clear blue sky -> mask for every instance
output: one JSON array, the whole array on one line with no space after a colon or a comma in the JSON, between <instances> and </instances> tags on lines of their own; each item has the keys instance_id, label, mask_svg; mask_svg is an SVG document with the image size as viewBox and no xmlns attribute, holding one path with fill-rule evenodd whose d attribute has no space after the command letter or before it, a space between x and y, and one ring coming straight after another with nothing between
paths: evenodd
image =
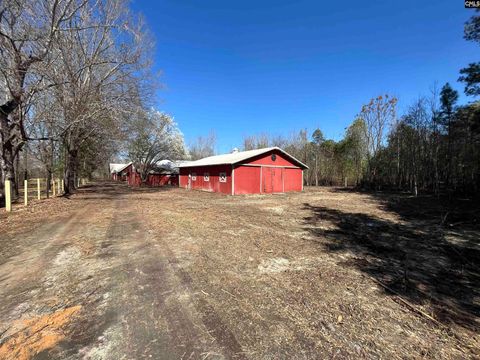
<instances>
[{"instance_id":1,"label":"clear blue sky","mask_svg":"<svg viewBox=\"0 0 480 360\"><path fill-rule=\"evenodd\" d=\"M463 93L463 85L457 82L459 69L470 62L479 60L479 48L463 39L463 24L473 14L473 10L465 9L462 0L410 1L319 1L240 1L134 0L132 5L135 10L143 13L156 39L155 68L164 72L160 80L166 87L158 93L157 106L175 117L188 143L197 136L206 134L214 128L218 141L216 151L222 153L241 146L243 135L265 132L287 135L295 130L321 128L326 137L338 140L360 109L371 97L387 92L399 96L401 111L416 97L427 93L436 80L441 86L447 81Z\"/></svg>"}]
</instances>

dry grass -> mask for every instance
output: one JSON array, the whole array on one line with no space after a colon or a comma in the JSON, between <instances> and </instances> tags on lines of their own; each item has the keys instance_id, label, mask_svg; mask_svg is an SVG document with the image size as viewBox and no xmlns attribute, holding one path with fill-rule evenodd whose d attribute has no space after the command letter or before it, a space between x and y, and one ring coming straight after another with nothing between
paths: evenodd
<instances>
[{"instance_id":1,"label":"dry grass","mask_svg":"<svg viewBox=\"0 0 480 360\"><path fill-rule=\"evenodd\" d=\"M24 206L23 204L14 204L12 213L7 213L4 208L0 208L0 224L2 228L2 235L8 235L15 234L27 230L33 226L50 221L59 217L68 217L75 208L77 204L64 197L54 197L47 199L30 201L28 206Z\"/></svg>"},{"instance_id":2,"label":"dry grass","mask_svg":"<svg viewBox=\"0 0 480 360\"><path fill-rule=\"evenodd\" d=\"M72 329L82 335L78 341L84 352L107 353L116 347L119 357L125 349L155 350L156 341L166 347L172 341L169 334L176 334L173 343L192 344L186 356L194 353L213 358L223 349L228 358L271 359L356 358L400 358L459 359L480 357L479 321L480 317L479 231L473 214L465 224L458 213L448 210L453 220L442 223L444 211L433 202L413 203L407 196L364 194L321 188L296 194L240 196L236 197L178 189L130 189L120 186L87 189L71 199L52 199L49 205L27 210L25 219L19 212L0 220L2 239L13 245L15 257L12 261L7 250L0 251L4 268L19 272L25 261L37 273L43 297L40 301L27 293L21 296L31 308L73 309L70 304L87 304L90 311L81 310L82 323L93 324L81 327L76 312L49 311L47 315L39 313L25 323L23 316L10 323L8 336L0 337L1 351L13 351L27 359L56 346ZM86 344L102 336L92 330L98 318L107 324L111 311L123 314L124 322L114 322L105 335L114 332L115 343ZM37 246L33 239L22 241L22 233L48 233L44 219L57 220L57 236L43 236L41 244L47 246L36 258L31 256L29 246ZM13 277L18 283L9 293L10 309L4 317L15 318L17 306L14 302L27 276L22 272ZM199 331L206 348L197 349L195 340ZM113 285L112 294L124 294L117 298L108 296L107 284ZM75 342L70 341L70 354L76 354ZM185 313L174 314L171 309Z\"/></svg>"},{"instance_id":3,"label":"dry grass","mask_svg":"<svg viewBox=\"0 0 480 360\"><path fill-rule=\"evenodd\" d=\"M153 201L136 203L136 210L148 219L159 240L170 248L181 268L191 276L196 289L202 293L228 323L247 355L253 358L264 358L278 353L291 358L315 358L319 353L325 356L406 358L462 358L479 356L478 313L469 313L472 322L468 323L453 318L443 319L444 326L440 327L399 300L405 299L420 311L436 316L437 307L432 304L435 295L428 279L422 284L427 288L420 301L407 291L401 299L387 291L374 280L394 286L395 281L402 278L403 274L384 273L376 275L357 265L363 262L392 262L392 270L396 270L394 255L388 254L382 259L374 252L364 251L359 234L382 237L375 220L384 221L402 236L403 226L414 226L412 233L403 236L414 237L429 229L406 222L400 214L386 210L385 203L369 195L337 192L329 189L311 190L303 194L264 196L226 197L221 195L177 190L157 196L163 205L159 206ZM426 248L425 254L430 255L429 245L431 238L417 236ZM457 304L451 304L449 310L456 315L466 311ZM361 243L334 249L345 243L345 237ZM327 213L315 214L318 209L336 212L334 218ZM431 270L417 268L415 263L411 269L422 274ZM385 241L392 233L383 229ZM478 306L478 297L470 305ZM478 284L469 284L478 291ZM360 226L359 221L363 221L366 230ZM358 218L354 214L366 216Z\"/></svg>"}]
</instances>

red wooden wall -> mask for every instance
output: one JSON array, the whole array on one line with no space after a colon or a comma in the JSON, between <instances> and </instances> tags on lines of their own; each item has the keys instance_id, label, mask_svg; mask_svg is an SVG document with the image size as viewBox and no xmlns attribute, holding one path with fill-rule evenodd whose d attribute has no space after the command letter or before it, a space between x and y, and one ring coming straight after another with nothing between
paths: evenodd
<instances>
[{"instance_id":1,"label":"red wooden wall","mask_svg":"<svg viewBox=\"0 0 480 360\"><path fill-rule=\"evenodd\" d=\"M303 189L303 170L299 168L291 169L293 168L285 168L284 171L285 175L284 180L284 192L298 191L302 191Z\"/></svg>"},{"instance_id":2,"label":"red wooden wall","mask_svg":"<svg viewBox=\"0 0 480 360\"><path fill-rule=\"evenodd\" d=\"M232 194L232 181L234 185L234 194L277 193L303 190L302 182L303 182L302 170L297 163L284 156L280 151L275 150L251 159L242 164L234 165L233 177L231 173L231 165L223 165L191 167L180 168L179 185L184 188L189 188L189 174L190 176L190 188L195 189ZM225 172L227 176L226 182L219 182L219 172ZM209 173L209 178L206 182L204 178L205 173ZM272 158L272 152L277 156L274 162Z\"/></svg>"},{"instance_id":3,"label":"red wooden wall","mask_svg":"<svg viewBox=\"0 0 480 360\"><path fill-rule=\"evenodd\" d=\"M282 166L293 166L297 167L298 165L284 156L280 151L276 150L275 150L268 153L260 155L247 161L246 163L254 165L261 165ZM272 154L276 154L276 159L274 162L272 159Z\"/></svg>"},{"instance_id":4,"label":"red wooden wall","mask_svg":"<svg viewBox=\"0 0 480 360\"><path fill-rule=\"evenodd\" d=\"M277 193L303 190L303 181L302 170L297 163L291 160L278 150L275 150L246 161L244 165L236 165L234 172L234 178L235 194L264 193ZM272 154L276 155L275 162L272 158Z\"/></svg>"},{"instance_id":5,"label":"red wooden wall","mask_svg":"<svg viewBox=\"0 0 480 360\"><path fill-rule=\"evenodd\" d=\"M160 174L149 174L146 181L145 185L150 186L163 186L167 185L178 186L178 175ZM133 186L138 186L142 185L141 177L138 173L134 172L130 172L128 178L128 185Z\"/></svg>"},{"instance_id":6,"label":"red wooden wall","mask_svg":"<svg viewBox=\"0 0 480 360\"><path fill-rule=\"evenodd\" d=\"M112 180L119 181L127 181L132 171L132 164L131 164L119 173L113 173L112 176ZM122 176L121 175L121 174L127 174Z\"/></svg>"},{"instance_id":7,"label":"red wooden wall","mask_svg":"<svg viewBox=\"0 0 480 360\"><path fill-rule=\"evenodd\" d=\"M260 193L260 179L261 167L239 166L234 168L234 178L235 194L251 194Z\"/></svg>"},{"instance_id":8,"label":"red wooden wall","mask_svg":"<svg viewBox=\"0 0 480 360\"><path fill-rule=\"evenodd\" d=\"M150 186L163 186L167 185L178 186L179 179L177 174L149 174L145 185ZM121 181L125 181L131 186L140 186L142 183L140 175L137 172L133 171L133 166L129 165L128 167L124 169L121 173L126 175L121 177L120 174L112 174L112 180Z\"/></svg>"},{"instance_id":9,"label":"red wooden wall","mask_svg":"<svg viewBox=\"0 0 480 360\"><path fill-rule=\"evenodd\" d=\"M274 167L262 167L262 177L261 175L262 192L267 193L277 193L284 192L284 168Z\"/></svg>"},{"instance_id":10,"label":"red wooden wall","mask_svg":"<svg viewBox=\"0 0 480 360\"><path fill-rule=\"evenodd\" d=\"M232 194L231 179L231 165L218 165L216 166L206 166L187 168L180 168L180 187L188 188L189 180L189 176L190 174L191 189L203 190L228 194ZM226 177L224 182L220 182L220 173L225 173ZM208 180L204 177L208 173Z\"/></svg>"}]
</instances>

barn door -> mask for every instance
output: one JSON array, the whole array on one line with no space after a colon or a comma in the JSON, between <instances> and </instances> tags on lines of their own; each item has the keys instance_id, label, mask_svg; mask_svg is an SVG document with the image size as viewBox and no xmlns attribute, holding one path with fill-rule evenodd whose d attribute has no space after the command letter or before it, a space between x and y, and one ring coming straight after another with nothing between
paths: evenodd
<instances>
[{"instance_id":1,"label":"barn door","mask_svg":"<svg viewBox=\"0 0 480 360\"><path fill-rule=\"evenodd\" d=\"M264 193L279 193L284 191L283 182L283 169L274 167L262 167L262 189Z\"/></svg>"},{"instance_id":2,"label":"barn door","mask_svg":"<svg viewBox=\"0 0 480 360\"><path fill-rule=\"evenodd\" d=\"M272 168L272 175L273 173L272 180L272 184L273 192L275 193L279 193L283 192L283 183L282 168Z\"/></svg>"},{"instance_id":3,"label":"barn door","mask_svg":"<svg viewBox=\"0 0 480 360\"><path fill-rule=\"evenodd\" d=\"M263 189L262 189L264 193L272 193L273 191L273 183L272 168L268 167L263 167L262 170L262 185Z\"/></svg>"}]
</instances>

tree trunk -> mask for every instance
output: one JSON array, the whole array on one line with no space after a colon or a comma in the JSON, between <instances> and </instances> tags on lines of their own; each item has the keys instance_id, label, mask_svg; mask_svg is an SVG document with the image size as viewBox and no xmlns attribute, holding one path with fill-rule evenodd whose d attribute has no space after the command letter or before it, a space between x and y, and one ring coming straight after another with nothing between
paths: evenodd
<instances>
[{"instance_id":1,"label":"tree trunk","mask_svg":"<svg viewBox=\"0 0 480 360\"><path fill-rule=\"evenodd\" d=\"M400 184L401 180L400 182L400 141L399 134L397 134L397 147L396 166L396 178L395 183L396 181L395 187L396 185L399 190L401 186Z\"/></svg>"},{"instance_id":2,"label":"tree trunk","mask_svg":"<svg viewBox=\"0 0 480 360\"><path fill-rule=\"evenodd\" d=\"M439 178L438 161L439 147L437 139L435 141L435 147L434 154L435 152L434 159L434 169L435 177L434 192L437 197L439 197L440 193Z\"/></svg>"},{"instance_id":3,"label":"tree trunk","mask_svg":"<svg viewBox=\"0 0 480 360\"><path fill-rule=\"evenodd\" d=\"M66 195L72 194L75 189L75 174L77 166L78 156L78 150L74 149L69 149L66 153L65 165L64 174L64 191Z\"/></svg>"},{"instance_id":4,"label":"tree trunk","mask_svg":"<svg viewBox=\"0 0 480 360\"><path fill-rule=\"evenodd\" d=\"M8 142L3 144L0 159L2 170L2 178L3 176L2 183L4 184L6 180L10 180L12 185L13 192L12 196L16 199L18 196L18 192L16 191L17 187L16 183L15 168L14 164L15 162L15 158L12 143Z\"/></svg>"},{"instance_id":5,"label":"tree trunk","mask_svg":"<svg viewBox=\"0 0 480 360\"><path fill-rule=\"evenodd\" d=\"M418 196L418 192L417 177L416 173L415 172L413 179L413 193L416 198Z\"/></svg>"},{"instance_id":6,"label":"tree trunk","mask_svg":"<svg viewBox=\"0 0 480 360\"><path fill-rule=\"evenodd\" d=\"M47 170L47 176L46 193L46 197L49 198L51 189L52 173L52 171L49 167Z\"/></svg>"},{"instance_id":7,"label":"tree trunk","mask_svg":"<svg viewBox=\"0 0 480 360\"><path fill-rule=\"evenodd\" d=\"M1 207L3 203L4 191L4 186L3 173L1 165L0 166L0 207ZM1 157L0 159L0 165L1 163Z\"/></svg>"},{"instance_id":8,"label":"tree trunk","mask_svg":"<svg viewBox=\"0 0 480 360\"><path fill-rule=\"evenodd\" d=\"M415 197L419 196L418 195L418 186L417 182L418 182L417 176L418 172L416 155L415 152L412 157L413 161L413 172L412 187L412 191Z\"/></svg>"},{"instance_id":9,"label":"tree trunk","mask_svg":"<svg viewBox=\"0 0 480 360\"><path fill-rule=\"evenodd\" d=\"M2 169L2 183L3 185L5 180L11 180L13 192L12 197L16 200L18 197L18 189L15 171L15 162L16 156L21 149L23 143L18 141L18 137L13 133L12 120L18 107L18 103L12 100L0 106L0 165ZM15 139L20 143L15 145L13 141Z\"/></svg>"},{"instance_id":10,"label":"tree trunk","mask_svg":"<svg viewBox=\"0 0 480 360\"><path fill-rule=\"evenodd\" d=\"M50 148L51 152L49 155L49 159L47 160L48 164L46 167L47 173L47 185L46 183L47 191L47 198L49 198L49 196L51 189L51 183L53 174L54 164L54 144L53 139L50 139Z\"/></svg>"}]
</instances>

